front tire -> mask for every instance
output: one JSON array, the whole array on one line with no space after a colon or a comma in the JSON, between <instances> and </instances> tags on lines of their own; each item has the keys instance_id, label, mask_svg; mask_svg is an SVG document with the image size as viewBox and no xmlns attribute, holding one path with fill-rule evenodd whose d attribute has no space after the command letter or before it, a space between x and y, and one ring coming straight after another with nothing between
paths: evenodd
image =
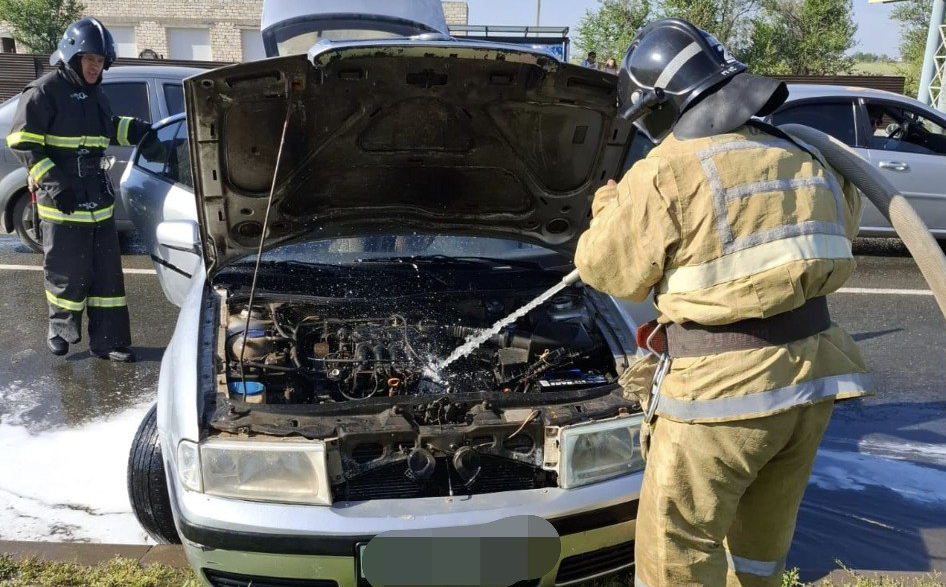
<instances>
[{"instance_id":1,"label":"front tire","mask_svg":"<svg viewBox=\"0 0 946 587\"><path fill-rule=\"evenodd\" d=\"M23 192L17 198L14 204L12 218L15 232L22 242L33 251L39 253L43 253L43 244L37 237L36 231L37 227L34 224L29 192Z\"/></svg>"},{"instance_id":2,"label":"front tire","mask_svg":"<svg viewBox=\"0 0 946 587\"><path fill-rule=\"evenodd\" d=\"M179 544L180 540L174 524L168 490L164 464L156 419L156 410L157 406L153 406L145 416L137 431L133 440L128 462L127 484L129 499L136 518L148 534L159 544Z\"/></svg>"}]
</instances>

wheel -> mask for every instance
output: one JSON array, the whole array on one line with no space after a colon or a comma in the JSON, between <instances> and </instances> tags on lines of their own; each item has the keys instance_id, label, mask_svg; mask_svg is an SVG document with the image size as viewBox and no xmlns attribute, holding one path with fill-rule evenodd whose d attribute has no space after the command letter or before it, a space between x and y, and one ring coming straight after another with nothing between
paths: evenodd
<instances>
[{"instance_id":1,"label":"wheel","mask_svg":"<svg viewBox=\"0 0 946 587\"><path fill-rule=\"evenodd\" d=\"M176 544L181 542L175 528L169 498L165 469L156 421L156 406L153 406L145 416L134 437L129 455L127 483L129 497L134 514L141 525L154 540L161 544Z\"/></svg>"},{"instance_id":2,"label":"wheel","mask_svg":"<svg viewBox=\"0 0 946 587\"><path fill-rule=\"evenodd\" d=\"M37 239L36 228L34 225L32 206L30 204L30 197L28 192L23 192L17 199L14 204L13 211L13 221L15 232L23 243L35 252L39 253L43 253L43 246L41 241Z\"/></svg>"}]
</instances>

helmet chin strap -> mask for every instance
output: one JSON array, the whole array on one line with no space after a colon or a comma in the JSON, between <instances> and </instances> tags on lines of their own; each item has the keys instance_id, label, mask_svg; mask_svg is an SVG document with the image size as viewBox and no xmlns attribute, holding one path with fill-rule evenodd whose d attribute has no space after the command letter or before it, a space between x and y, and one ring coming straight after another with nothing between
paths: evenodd
<instances>
[{"instance_id":1,"label":"helmet chin strap","mask_svg":"<svg viewBox=\"0 0 946 587\"><path fill-rule=\"evenodd\" d=\"M93 84L86 81L82 68L81 60L83 55L80 53L73 56L65 66L74 73L80 83L86 86L96 86L102 81L102 74L100 71L98 78Z\"/></svg>"}]
</instances>

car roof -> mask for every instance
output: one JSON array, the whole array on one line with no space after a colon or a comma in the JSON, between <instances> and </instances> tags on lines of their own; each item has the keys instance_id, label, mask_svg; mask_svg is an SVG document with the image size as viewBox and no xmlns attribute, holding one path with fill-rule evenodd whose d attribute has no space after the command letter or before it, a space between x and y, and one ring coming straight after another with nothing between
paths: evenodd
<instances>
[{"instance_id":1,"label":"car roof","mask_svg":"<svg viewBox=\"0 0 946 587\"><path fill-rule=\"evenodd\" d=\"M151 126L154 128L160 128L179 121L186 119L186 114L183 112L174 114L167 117L156 122Z\"/></svg>"},{"instance_id":2,"label":"car roof","mask_svg":"<svg viewBox=\"0 0 946 587\"><path fill-rule=\"evenodd\" d=\"M852 86L821 85L815 84L793 84L788 84L789 94L788 101L794 100L818 97L842 97L851 98L856 97L871 98L894 99L912 102L921 103L906 96L882 90Z\"/></svg>"},{"instance_id":3,"label":"car roof","mask_svg":"<svg viewBox=\"0 0 946 587\"><path fill-rule=\"evenodd\" d=\"M183 79L206 71L205 68L178 66L166 66L162 65L148 66L137 65L135 66L115 66L104 72L103 79L127 76L132 77L163 77Z\"/></svg>"}]
</instances>

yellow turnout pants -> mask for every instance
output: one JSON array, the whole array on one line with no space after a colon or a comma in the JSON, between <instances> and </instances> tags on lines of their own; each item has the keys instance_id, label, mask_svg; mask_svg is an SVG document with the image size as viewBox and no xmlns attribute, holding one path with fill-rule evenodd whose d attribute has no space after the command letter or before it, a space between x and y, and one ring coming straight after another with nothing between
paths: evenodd
<instances>
[{"instance_id":1,"label":"yellow turnout pants","mask_svg":"<svg viewBox=\"0 0 946 587\"><path fill-rule=\"evenodd\" d=\"M747 420L716 423L683 423L660 418L655 422L641 494L635 549L637 587L737 586L766 587L781 585L781 576L794 531L796 516L811 470L815 454L833 409L833 399L799 407L775 415Z\"/></svg>"}]
</instances>

